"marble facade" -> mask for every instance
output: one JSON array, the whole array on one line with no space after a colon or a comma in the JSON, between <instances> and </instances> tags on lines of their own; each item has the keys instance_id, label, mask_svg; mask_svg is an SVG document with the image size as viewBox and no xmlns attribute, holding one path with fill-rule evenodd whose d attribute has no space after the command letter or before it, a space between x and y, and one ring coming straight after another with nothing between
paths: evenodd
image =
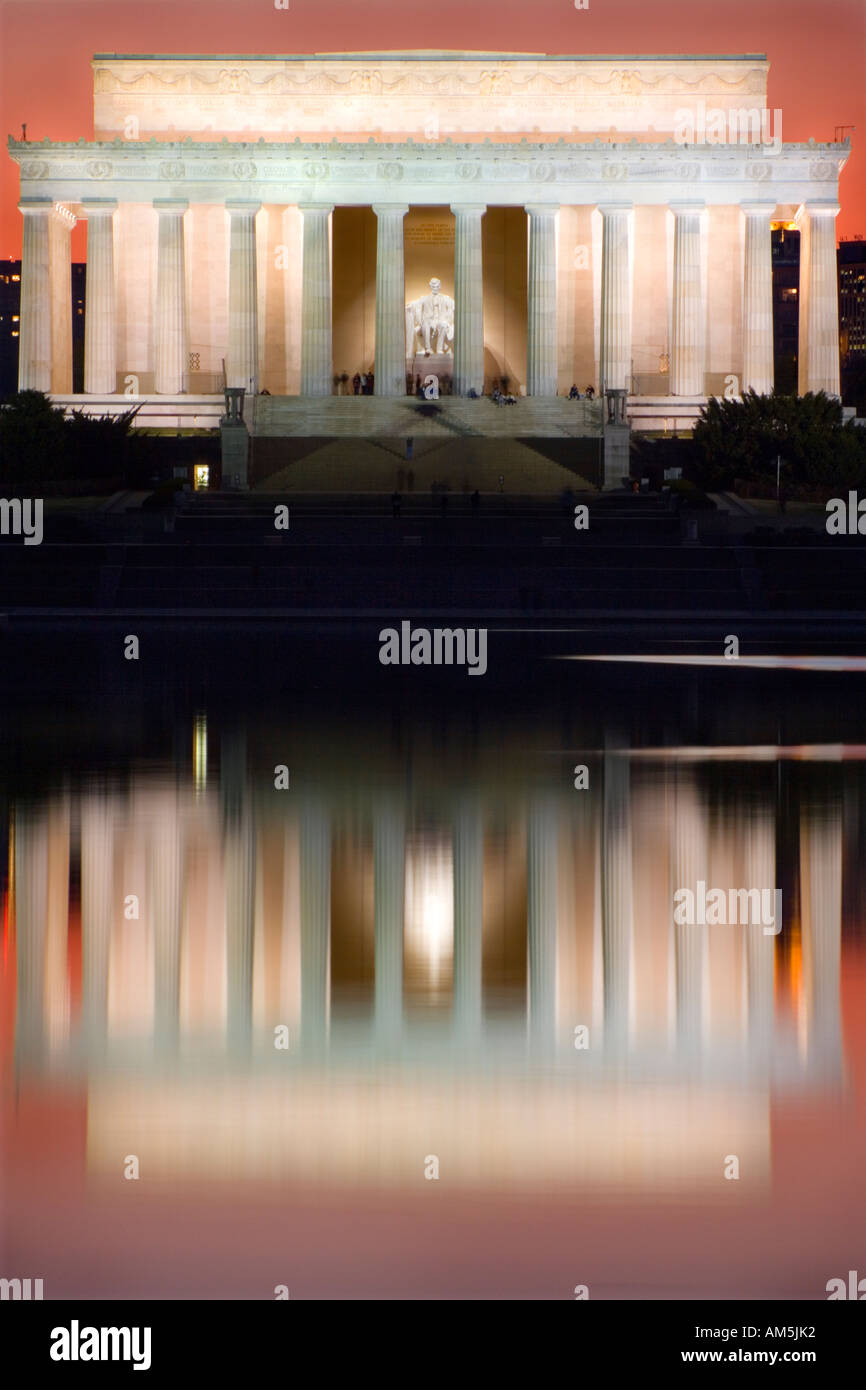
<instances>
[{"instance_id":1,"label":"marble facade","mask_svg":"<svg viewBox=\"0 0 866 1390\"><path fill-rule=\"evenodd\" d=\"M454 391L465 396L505 376L516 393L547 398L590 383L694 407L709 394L772 387L773 375L771 222L797 220L802 236L800 390L839 392L835 219L847 145L743 141L680 143L682 110L716 111L742 133L744 111L766 115L768 63L762 55L666 58L589 58L431 52L283 57L95 56L93 141L8 144L19 170L23 228L20 384L66 397L72 391L70 330L61 305L74 223L86 219L88 268L84 392L91 397L220 395L224 384L277 395L330 396L341 374L374 371L376 395L399 396L406 391L405 314L435 275L454 302Z\"/></svg>"}]
</instances>

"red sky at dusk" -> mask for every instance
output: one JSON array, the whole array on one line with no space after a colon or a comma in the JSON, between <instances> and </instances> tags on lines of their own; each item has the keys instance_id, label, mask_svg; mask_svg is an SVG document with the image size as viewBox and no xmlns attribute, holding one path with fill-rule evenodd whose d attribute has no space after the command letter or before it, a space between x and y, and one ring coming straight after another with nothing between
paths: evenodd
<instances>
[{"instance_id":1,"label":"red sky at dusk","mask_svg":"<svg viewBox=\"0 0 866 1390\"><path fill-rule=\"evenodd\" d=\"M866 0L589 0L588 10L575 10L574 0L416 0L289 0L289 10L275 10L274 0L25 0L0 0L0 133L18 135L25 120L30 140L92 138L91 56L96 52L141 53L299 53L437 48L588 54L766 53L770 61L769 107L781 107L783 140L832 139L836 124L855 124L854 150L841 180L840 236L866 235L866 159L860 147L866 140ZM17 209L17 169L4 153L0 186L0 256L20 256L21 219Z\"/></svg>"}]
</instances>

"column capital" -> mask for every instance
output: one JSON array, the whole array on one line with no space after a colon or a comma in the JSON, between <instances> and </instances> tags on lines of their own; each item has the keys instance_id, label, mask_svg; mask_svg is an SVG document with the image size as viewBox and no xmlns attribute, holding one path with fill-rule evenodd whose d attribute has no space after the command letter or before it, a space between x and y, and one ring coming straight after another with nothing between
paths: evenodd
<instances>
[{"instance_id":1,"label":"column capital","mask_svg":"<svg viewBox=\"0 0 866 1390\"><path fill-rule=\"evenodd\" d=\"M455 215L462 214L483 215L486 213L488 204L484 203L468 203L464 204L458 203L452 203L449 210Z\"/></svg>"},{"instance_id":2,"label":"column capital","mask_svg":"<svg viewBox=\"0 0 866 1390\"><path fill-rule=\"evenodd\" d=\"M599 203L596 205L599 212L603 215L607 215L622 212L631 212L634 208L634 201L614 202Z\"/></svg>"},{"instance_id":3,"label":"column capital","mask_svg":"<svg viewBox=\"0 0 866 1390\"><path fill-rule=\"evenodd\" d=\"M54 204L54 200L50 197L47 196L43 197L38 197L22 198L18 205L18 209L22 214L45 213L49 213L53 210Z\"/></svg>"},{"instance_id":4,"label":"column capital","mask_svg":"<svg viewBox=\"0 0 866 1390\"><path fill-rule=\"evenodd\" d=\"M377 203L372 205L372 209L377 217L386 215L405 216L409 210L409 206L404 204Z\"/></svg>"},{"instance_id":5,"label":"column capital","mask_svg":"<svg viewBox=\"0 0 866 1390\"><path fill-rule=\"evenodd\" d=\"M668 205L670 210L676 215L693 215L700 214L706 211L706 202L703 200L693 200L671 201Z\"/></svg>"},{"instance_id":6,"label":"column capital","mask_svg":"<svg viewBox=\"0 0 866 1390\"><path fill-rule=\"evenodd\" d=\"M334 210L334 204L306 203L299 203L296 205L301 214L316 213L321 213L329 216Z\"/></svg>"},{"instance_id":7,"label":"column capital","mask_svg":"<svg viewBox=\"0 0 866 1390\"><path fill-rule=\"evenodd\" d=\"M117 210L118 202L116 198L85 198L81 200L80 205L88 219L102 215L111 215Z\"/></svg>"},{"instance_id":8,"label":"column capital","mask_svg":"<svg viewBox=\"0 0 866 1390\"><path fill-rule=\"evenodd\" d=\"M231 214L250 215L256 216L261 207L261 200L247 200L226 198L225 203L225 210Z\"/></svg>"},{"instance_id":9,"label":"column capital","mask_svg":"<svg viewBox=\"0 0 866 1390\"><path fill-rule=\"evenodd\" d=\"M769 217L775 212L777 205L775 202L756 200L742 200L739 204L741 210L746 216Z\"/></svg>"},{"instance_id":10,"label":"column capital","mask_svg":"<svg viewBox=\"0 0 866 1390\"><path fill-rule=\"evenodd\" d=\"M555 215L560 210L560 203L526 203L524 207L525 212L533 216L550 215Z\"/></svg>"},{"instance_id":11,"label":"column capital","mask_svg":"<svg viewBox=\"0 0 866 1390\"><path fill-rule=\"evenodd\" d=\"M794 220L800 223L807 215L812 217L819 216L835 218L840 211L840 204L833 200L808 200L799 206Z\"/></svg>"},{"instance_id":12,"label":"column capital","mask_svg":"<svg viewBox=\"0 0 866 1390\"><path fill-rule=\"evenodd\" d=\"M189 203L187 199L158 199L156 198L152 200L152 205L155 210L160 213L174 213L182 216L189 207Z\"/></svg>"}]
</instances>

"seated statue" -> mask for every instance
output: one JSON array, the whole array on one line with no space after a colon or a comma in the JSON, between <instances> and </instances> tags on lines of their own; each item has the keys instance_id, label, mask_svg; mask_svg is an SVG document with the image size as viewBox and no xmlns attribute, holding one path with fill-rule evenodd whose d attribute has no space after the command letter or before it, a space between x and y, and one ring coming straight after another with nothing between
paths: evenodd
<instances>
[{"instance_id":1,"label":"seated statue","mask_svg":"<svg viewBox=\"0 0 866 1390\"><path fill-rule=\"evenodd\" d=\"M420 337L421 350L425 356L453 353L454 321L454 300L441 292L441 281L435 277L430 280L430 293L406 305L406 358L414 358Z\"/></svg>"}]
</instances>

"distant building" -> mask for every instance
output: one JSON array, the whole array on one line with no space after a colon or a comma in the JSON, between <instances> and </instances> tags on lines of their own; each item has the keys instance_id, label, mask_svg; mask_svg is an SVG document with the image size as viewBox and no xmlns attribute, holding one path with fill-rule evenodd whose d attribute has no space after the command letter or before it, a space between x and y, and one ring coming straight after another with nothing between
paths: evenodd
<instances>
[{"instance_id":1,"label":"distant building","mask_svg":"<svg viewBox=\"0 0 866 1390\"><path fill-rule=\"evenodd\" d=\"M866 415L866 239L842 241L838 249L838 268L840 323L841 384L843 404L855 406L859 415Z\"/></svg>"},{"instance_id":2,"label":"distant building","mask_svg":"<svg viewBox=\"0 0 866 1390\"><path fill-rule=\"evenodd\" d=\"M20 326L21 260L0 260L0 397L17 390L18 370L18 349Z\"/></svg>"},{"instance_id":3,"label":"distant building","mask_svg":"<svg viewBox=\"0 0 866 1390\"><path fill-rule=\"evenodd\" d=\"M838 249L839 299L840 315L840 340L843 364L854 365L857 361L866 363L866 241L862 240L842 241Z\"/></svg>"},{"instance_id":4,"label":"distant building","mask_svg":"<svg viewBox=\"0 0 866 1390\"><path fill-rule=\"evenodd\" d=\"M798 387L799 312L800 258L800 232L793 223L776 222L771 226L773 283L774 378L777 391L795 393Z\"/></svg>"},{"instance_id":5,"label":"distant building","mask_svg":"<svg viewBox=\"0 0 866 1390\"><path fill-rule=\"evenodd\" d=\"M18 390L21 272L21 260L0 260L0 398ZM85 301L86 263L72 263L71 268L71 294L73 391L83 392Z\"/></svg>"}]
</instances>

